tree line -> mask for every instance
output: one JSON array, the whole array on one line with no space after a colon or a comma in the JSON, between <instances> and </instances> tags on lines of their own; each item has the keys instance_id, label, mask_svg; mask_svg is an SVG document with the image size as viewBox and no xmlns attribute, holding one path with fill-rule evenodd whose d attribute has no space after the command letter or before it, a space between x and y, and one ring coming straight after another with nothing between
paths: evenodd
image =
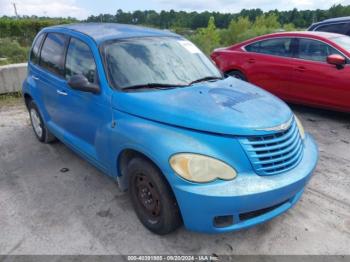
<instances>
[{"instance_id":1,"label":"tree line","mask_svg":"<svg viewBox=\"0 0 350 262\"><path fill-rule=\"evenodd\" d=\"M329 18L344 16L350 16L350 5L346 6L340 5L333 5L329 10L299 10L295 9L287 11L272 10L264 13L261 9L242 9L239 13L201 12L196 12L174 11L175 10L157 12L153 10L126 12L120 9L114 14L102 14L95 16L89 16L86 20L80 21L73 18L55 18L31 16L23 16L19 18L6 16L0 17L0 38L11 37L19 38L21 46L26 39L30 40L44 27L59 24L78 22L109 22L142 25L165 29L170 29L179 32L198 29L207 27L210 18L213 17L215 23L215 27L219 29L227 29L233 21L237 22L240 18L244 17L251 23L255 23L259 17L275 17L279 25L283 26L292 24L296 28L306 28L314 22L320 21Z\"/></svg>"},{"instance_id":2,"label":"tree line","mask_svg":"<svg viewBox=\"0 0 350 262\"><path fill-rule=\"evenodd\" d=\"M185 28L194 29L206 27L211 16L214 17L216 28L227 28L232 20L236 20L240 17L247 17L253 23L259 16L272 14L276 16L278 21L281 25L288 24L294 24L295 27L300 28L305 28L309 26L314 22L320 21L329 18L345 16L350 16L350 6L333 5L329 10L301 10L295 9L288 11L270 10L272 11L264 12L259 8L255 9L243 9L238 13L202 12L196 12L174 11L175 10L157 12L153 10L126 12L120 9L114 14L102 14L95 16L93 15L88 17L86 21L91 22L111 22L131 24L138 24L151 26L159 28Z\"/></svg>"}]
</instances>

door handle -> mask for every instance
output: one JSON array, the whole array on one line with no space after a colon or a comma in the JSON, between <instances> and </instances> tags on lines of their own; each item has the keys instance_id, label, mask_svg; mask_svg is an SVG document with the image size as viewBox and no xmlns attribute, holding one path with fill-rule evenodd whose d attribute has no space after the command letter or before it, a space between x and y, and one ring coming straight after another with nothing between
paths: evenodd
<instances>
[{"instance_id":1,"label":"door handle","mask_svg":"<svg viewBox=\"0 0 350 262\"><path fill-rule=\"evenodd\" d=\"M39 78L33 75L32 74L32 79L35 80L39 80Z\"/></svg>"},{"instance_id":2,"label":"door handle","mask_svg":"<svg viewBox=\"0 0 350 262\"><path fill-rule=\"evenodd\" d=\"M58 95L67 96L68 94L66 92L59 90L56 91Z\"/></svg>"},{"instance_id":3,"label":"door handle","mask_svg":"<svg viewBox=\"0 0 350 262\"><path fill-rule=\"evenodd\" d=\"M306 68L302 66L299 66L295 68L296 71L301 72L307 71L306 70Z\"/></svg>"},{"instance_id":4,"label":"door handle","mask_svg":"<svg viewBox=\"0 0 350 262\"><path fill-rule=\"evenodd\" d=\"M250 58L249 60L248 58L248 63L252 64L255 63L256 60L254 58Z\"/></svg>"}]
</instances>

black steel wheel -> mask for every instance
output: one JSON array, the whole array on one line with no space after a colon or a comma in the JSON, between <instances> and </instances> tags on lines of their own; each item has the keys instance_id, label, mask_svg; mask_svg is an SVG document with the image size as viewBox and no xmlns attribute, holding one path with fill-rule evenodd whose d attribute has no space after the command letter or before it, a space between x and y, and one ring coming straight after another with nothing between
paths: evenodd
<instances>
[{"instance_id":1,"label":"black steel wheel","mask_svg":"<svg viewBox=\"0 0 350 262\"><path fill-rule=\"evenodd\" d=\"M129 192L131 201L138 217L142 224L152 232L161 235L171 233L181 225L182 221L179 209L173 193L169 185L160 170L150 161L141 157L136 157L129 162L127 169L127 174L129 181Z\"/></svg>"},{"instance_id":2,"label":"black steel wheel","mask_svg":"<svg viewBox=\"0 0 350 262\"><path fill-rule=\"evenodd\" d=\"M141 173L140 174L136 174L133 179L135 180L132 184L136 187L135 191L137 195L139 203L141 203L142 207L144 208L144 212L148 213L150 220L151 223L158 223L160 218L161 205L161 201L160 196L153 183L149 178L149 177ZM151 218L155 219L154 220L153 222Z\"/></svg>"}]
</instances>

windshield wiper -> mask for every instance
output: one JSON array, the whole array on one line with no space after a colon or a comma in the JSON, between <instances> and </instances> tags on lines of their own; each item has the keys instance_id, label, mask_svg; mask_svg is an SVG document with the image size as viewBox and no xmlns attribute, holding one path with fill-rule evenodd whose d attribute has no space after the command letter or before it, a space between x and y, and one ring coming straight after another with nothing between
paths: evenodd
<instances>
[{"instance_id":1,"label":"windshield wiper","mask_svg":"<svg viewBox=\"0 0 350 262\"><path fill-rule=\"evenodd\" d=\"M212 80L217 80L222 79L222 77L210 76L206 77L204 77L191 82L188 84L176 84L156 83L151 83L141 84L129 86L122 88L122 90L130 90L145 89L149 88L150 89L156 89L165 90L180 87L186 87L191 85L195 83L207 81Z\"/></svg>"},{"instance_id":2,"label":"windshield wiper","mask_svg":"<svg viewBox=\"0 0 350 262\"><path fill-rule=\"evenodd\" d=\"M217 80L222 79L222 77L212 76L206 76L208 77L204 77L193 81L189 83L189 85L193 85L192 84L201 82L213 80Z\"/></svg>"},{"instance_id":3,"label":"windshield wiper","mask_svg":"<svg viewBox=\"0 0 350 262\"><path fill-rule=\"evenodd\" d=\"M159 89L163 90L170 89L178 87L183 87L188 85L178 84L173 84L155 83L146 83L148 84L144 84L134 85L122 88L122 90L130 90L143 89L147 88L154 89Z\"/></svg>"}]
</instances>

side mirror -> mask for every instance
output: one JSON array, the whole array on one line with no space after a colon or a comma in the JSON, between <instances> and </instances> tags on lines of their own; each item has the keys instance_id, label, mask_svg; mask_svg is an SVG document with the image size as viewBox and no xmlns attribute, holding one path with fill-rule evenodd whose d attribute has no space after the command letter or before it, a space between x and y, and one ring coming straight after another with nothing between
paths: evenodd
<instances>
[{"instance_id":1,"label":"side mirror","mask_svg":"<svg viewBox=\"0 0 350 262\"><path fill-rule=\"evenodd\" d=\"M77 74L79 75L73 75L67 82L69 86L73 89L78 90L84 92L90 92L96 94L100 93L100 87L97 85L89 82L87 78L83 75L81 74Z\"/></svg>"},{"instance_id":2,"label":"side mirror","mask_svg":"<svg viewBox=\"0 0 350 262\"><path fill-rule=\"evenodd\" d=\"M346 59L342 56L338 54L332 54L327 57L327 63L334 65L339 69L343 68L346 63Z\"/></svg>"}]
</instances>

